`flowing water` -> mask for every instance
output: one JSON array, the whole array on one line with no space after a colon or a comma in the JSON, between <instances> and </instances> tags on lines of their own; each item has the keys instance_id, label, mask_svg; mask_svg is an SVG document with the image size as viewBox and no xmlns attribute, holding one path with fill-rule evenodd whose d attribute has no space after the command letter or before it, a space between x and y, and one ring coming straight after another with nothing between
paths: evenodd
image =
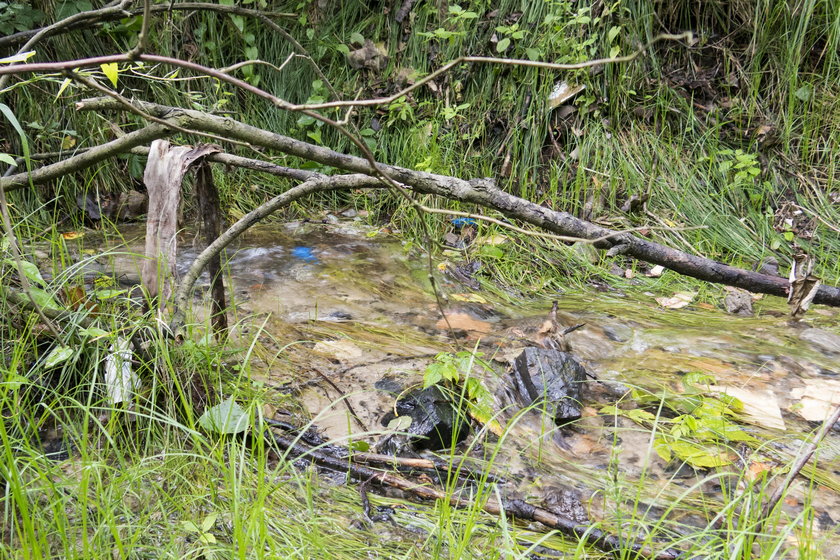
<instances>
[{"instance_id":1,"label":"flowing water","mask_svg":"<svg viewBox=\"0 0 840 560\"><path fill-rule=\"evenodd\" d=\"M557 295L562 325L586 324L569 336L573 352L593 376L584 394L583 418L570 428L557 429L537 411L501 413L507 430L502 444L492 435L470 451L510 481L503 490L538 502L558 488L573 489L593 518L599 518L619 500L605 486L632 488L641 478L645 492L638 499L654 516L680 499L683 522L701 526L716 514L721 490L732 480L742 480L731 492L743 492L743 472L771 472L792 459L840 396L840 341L837 310L816 305L799 325L788 322L782 300L768 297L756 303L757 316L747 318L695 307L676 310L662 308L648 295L630 297L600 292ZM510 405L502 397L509 362L527 342L509 335L513 327L525 331L544 320L551 302L527 302L471 290L435 270L439 290L452 330L441 319L439 306L430 288L426 259L388 236L352 221L328 224L294 223L253 228L227 251L226 273L233 295L233 338L246 344L257 339L251 359L252 376L283 393L294 393L321 431L333 439L375 440L384 429L379 419L395 404L393 394L421 383L423 371L438 352L480 348L491 368L475 370L498 397L498 407ZM746 432L765 442L756 454L747 445L732 443L720 477L665 461L652 449L651 424L640 425L623 416L598 413L606 405L634 408L633 389L674 398L692 388L685 375L699 372L713 377L698 390L701 395L731 394L744 404L736 420ZM817 487L801 477L783 508L795 516L808 499L815 510L817 539L829 549L837 546L836 523L840 518L840 438L835 427L818 454L818 467L810 470ZM127 226L122 232L126 243L106 243L114 249L97 260L102 271L116 270L129 283L137 281L143 229ZM182 273L196 255L185 235L177 267ZM205 315L206 274L199 282L194 312L200 317ZM656 430L671 429L664 421Z\"/></svg>"}]
</instances>

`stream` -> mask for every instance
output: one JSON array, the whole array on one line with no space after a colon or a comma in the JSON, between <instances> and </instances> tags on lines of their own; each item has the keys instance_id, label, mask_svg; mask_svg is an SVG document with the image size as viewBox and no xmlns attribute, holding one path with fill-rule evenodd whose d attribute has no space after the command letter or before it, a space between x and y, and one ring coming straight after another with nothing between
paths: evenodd
<instances>
[{"instance_id":1,"label":"stream","mask_svg":"<svg viewBox=\"0 0 840 560\"><path fill-rule=\"evenodd\" d=\"M678 525L703 526L718 512L722 492L744 492L744 481L792 460L840 396L840 310L815 305L799 325L790 325L782 299L767 297L755 303L755 317L731 316L721 309L667 309L637 290L633 296L601 292L557 294L561 326L585 325L569 335L572 352L596 380L587 381L582 418L569 427L558 428L537 411L500 413L506 432L501 444L495 436L469 439L457 449L507 480L502 491L540 504L570 492L593 520L602 518L630 498L654 520L666 510ZM527 345L527 332L546 318L552 301L521 301L516 296L473 290L434 270L456 345L430 288L426 258L387 235L351 219L326 224L301 222L255 227L228 249L226 267L233 341L253 349L243 371L278 394L292 395L322 433L330 439L376 442L385 430L380 418L394 407L394 395L421 384L424 370L439 352L480 349L489 367L475 370L495 397L500 410L510 404L501 398L510 361ZM695 470L677 460L666 462L654 450L650 428L623 415L601 413L607 405L632 411L639 393L677 398L696 386L685 380L697 372L711 376L697 393L706 396L731 395L742 403L734 422L763 443L759 446L729 442L727 465L716 470ZM828 558L840 556L840 434L835 426L817 455L818 467L809 471L817 485L800 475L782 508L793 519L807 501L815 510L814 536ZM122 239L91 234L67 245L108 250L88 262L89 272L116 273L124 285L138 282L145 226L123 225ZM197 336L206 328L207 273L199 280L194 309ZM196 255L191 236L181 235L178 268L182 274ZM268 408L265 413L289 421L286 411ZM634 496L642 479L644 495ZM645 410L658 412L655 402Z\"/></svg>"}]
</instances>

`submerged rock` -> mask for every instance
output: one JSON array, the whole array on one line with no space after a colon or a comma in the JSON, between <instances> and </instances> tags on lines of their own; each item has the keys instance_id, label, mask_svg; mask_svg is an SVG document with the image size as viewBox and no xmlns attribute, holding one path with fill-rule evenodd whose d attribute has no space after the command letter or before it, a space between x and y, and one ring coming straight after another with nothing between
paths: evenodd
<instances>
[{"instance_id":1,"label":"submerged rock","mask_svg":"<svg viewBox=\"0 0 840 560\"><path fill-rule=\"evenodd\" d=\"M840 335L836 334L832 332L817 328L809 328L802 331L799 335L800 339L805 341L825 355L832 356L840 354Z\"/></svg>"},{"instance_id":2,"label":"submerged rock","mask_svg":"<svg viewBox=\"0 0 840 560\"><path fill-rule=\"evenodd\" d=\"M528 347L515 359L511 374L517 400L526 407L535 403L553 417L556 424L561 425L580 418L582 407L580 403L581 384L586 380L586 369L569 353L551 349Z\"/></svg>"},{"instance_id":3,"label":"submerged rock","mask_svg":"<svg viewBox=\"0 0 840 560\"><path fill-rule=\"evenodd\" d=\"M391 454L402 454L404 450L417 451L428 449L433 450L447 448L461 441L467 436L469 429L467 418L437 385L412 391L397 401L395 406L396 414L389 412L382 419L382 424L386 426L397 418L410 418L411 422L407 427L398 427L397 430L408 434L393 434L383 437L377 445L377 449L380 453Z\"/></svg>"}]
</instances>

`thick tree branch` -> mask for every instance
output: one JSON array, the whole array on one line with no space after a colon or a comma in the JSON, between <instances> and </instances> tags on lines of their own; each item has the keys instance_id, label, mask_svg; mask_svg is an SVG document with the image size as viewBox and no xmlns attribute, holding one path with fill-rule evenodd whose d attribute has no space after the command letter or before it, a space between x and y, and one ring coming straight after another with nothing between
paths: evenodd
<instances>
[{"instance_id":1,"label":"thick tree branch","mask_svg":"<svg viewBox=\"0 0 840 560\"><path fill-rule=\"evenodd\" d=\"M706 281L734 286L754 292L786 297L789 285L787 278L766 275L737 268L661 245L627 233L616 232L579 219L566 212L558 212L501 191L488 180L476 180L470 181L377 163L378 170L397 183L410 186L414 191L471 203L497 210L509 217L524 221L556 234L588 239L604 238L594 246L605 250L619 245L623 254L654 264L658 264L682 274ZM227 118L187 109L181 109L149 103L138 102L137 106L148 113L164 119L172 119L181 126L218 134L354 173L375 174L368 159L341 153L277 134ZM77 105L77 110L125 110L120 104L106 97L81 101ZM840 288L822 285L813 303L840 306Z\"/></svg>"},{"instance_id":2,"label":"thick tree branch","mask_svg":"<svg viewBox=\"0 0 840 560\"><path fill-rule=\"evenodd\" d=\"M93 165L118 154L130 151L133 147L151 143L153 140L166 137L170 130L165 126L160 124L152 124L141 129L109 142L87 150L82 153L58 162L38 168L29 173L24 172L0 178L0 188L11 191L26 187L32 184L42 184Z\"/></svg>"}]
</instances>

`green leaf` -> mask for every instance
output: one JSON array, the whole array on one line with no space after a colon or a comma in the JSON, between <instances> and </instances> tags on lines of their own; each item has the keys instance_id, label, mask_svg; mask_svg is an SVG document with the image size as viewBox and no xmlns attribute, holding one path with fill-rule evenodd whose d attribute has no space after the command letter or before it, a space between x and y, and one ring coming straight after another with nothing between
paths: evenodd
<instances>
[{"instance_id":1,"label":"green leaf","mask_svg":"<svg viewBox=\"0 0 840 560\"><path fill-rule=\"evenodd\" d=\"M625 416L637 423L650 422L655 422L656 416L649 412L642 409L633 409L631 410L625 411Z\"/></svg>"},{"instance_id":2,"label":"green leaf","mask_svg":"<svg viewBox=\"0 0 840 560\"><path fill-rule=\"evenodd\" d=\"M31 287L29 293L34 301L39 307L57 310L62 310L64 309L54 298L51 294L40 288Z\"/></svg>"},{"instance_id":3,"label":"green leaf","mask_svg":"<svg viewBox=\"0 0 840 560\"><path fill-rule=\"evenodd\" d=\"M426 367L423 378L424 382L424 389L437 384L444 378L444 371L446 367L445 365L438 362L434 362Z\"/></svg>"},{"instance_id":4,"label":"green leaf","mask_svg":"<svg viewBox=\"0 0 840 560\"><path fill-rule=\"evenodd\" d=\"M692 466L700 468L710 468L724 466L732 462L725 453L716 447L706 447L682 441L675 441L669 445L674 454Z\"/></svg>"},{"instance_id":5,"label":"green leaf","mask_svg":"<svg viewBox=\"0 0 840 560\"><path fill-rule=\"evenodd\" d=\"M208 532L212 528L216 521L218 517L218 513L211 513L205 517L202 523L200 528L202 532Z\"/></svg>"},{"instance_id":6,"label":"green leaf","mask_svg":"<svg viewBox=\"0 0 840 560\"><path fill-rule=\"evenodd\" d=\"M510 38L506 37L497 42L496 50L499 54L500 53L504 52L510 45L511 41Z\"/></svg>"},{"instance_id":7,"label":"green leaf","mask_svg":"<svg viewBox=\"0 0 840 560\"><path fill-rule=\"evenodd\" d=\"M73 349L67 346L60 345L53 348L44 360L44 368L52 368L66 361L73 356L74 352Z\"/></svg>"},{"instance_id":8,"label":"green leaf","mask_svg":"<svg viewBox=\"0 0 840 560\"><path fill-rule=\"evenodd\" d=\"M115 89L118 83L119 68L117 63L110 63L108 64L101 64L100 67L104 74L109 79Z\"/></svg>"},{"instance_id":9,"label":"green leaf","mask_svg":"<svg viewBox=\"0 0 840 560\"><path fill-rule=\"evenodd\" d=\"M713 385L715 382L715 378L711 375L700 372L689 372L683 376L682 382L687 385L695 388L699 385Z\"/></svg>"},{"instance_id":10,"label":"green leaf","mask_svg":"<svg viewBox=\"0 0 840 560\"><path fill-rule=\"evenodd\" d=\"M526 55L531 61L536 61L540 59L541 57L541 51L537 49L533 48L527 48L525 49Z\"/></svg>"},{"instance_id":11,"label":"green leaf","mask_svg":"<svg viewBox=\"0 0 840 560\"><path fill-rule=\"evenodd\" d=\"M621 30L621 26L614 26L609 29L609 30L607 34L608 42L611 43L613 42Z\"/></svg>"},{"instance_id":12,"label":"green leaf","mask_svg":"<svg viewBox=\"0 0 840 560\"><path fill-rule=\"evenodd\" d=\"M27 279L32 283L45 287L46 283L41 275L39 270L35 264L25 260L20 260L20 266ZM10 259L5 259L8 265L16 267L17 265L17 261Z\"/></svg>"},{"instance_id":13,"label":"green leaf","mask_svg":"<svg viewBox=\"0 0 840 560\"><path fill-rule=\"evenodd\" d=\"M671 448L668 442L661 438L656 438L653 445L654 449L659 456L666 462L670 462L672 458Z\"/></svg>"},{"instance_id":14,"label":"green leaf","mask_svg":"<svg viewBox=\"0 0 840 560\"><path fill-rule=\"evenodd\" d=\"M353 32L350 36L350 42L362 45L365 41L364 37L361 33L357 32Z\"/></svg>"},{"instance_id":15,"label":"green leaf","mask_svg":"<svg viewBox=\"0 0 840 560\"><path fill-rule=\"evenodd\" d=\"M93 292L94 297L100 300L112 299L128 293L128 290L124 289L98 289Z\"/></svg>"},{"instance_id":16,"label":"green leaf","mask_svg":"<svg viewBox=\"0 0 840 560\"><path fill-rule=\"evenodd\" d=\"M4 153L0 153L0 161L9 165L16 165L16 162L15 158L8 154Z\"/></svg>"},{"instance_id":17,"label":"green leaf","mask_svg":"<svg viewBox=\"0 0 840 560\"><path fill-rule=\"evenodd\" d=\"M199 419L200 426L209 431L224 434L235 434L240 433L246 430L250 424L250 420L245 411L231 398L207 410Z\"/></svg>"},{"instance_id":18,"label":"green leaf","mask_svg":"<svg viewBox=\"0 0 840 560\"><path fill-rule=\"evenodd\" d=\"M182 521L181 524L183 529L188 532L192 532L195 533L200 532L199 528L194 522L190 521Z\"/></svg>"},{"instance_id":19,"label":"green leaf","mask_svg":"<svg viewBox=\"0 0 840 560\"><path fill-rule=\"evenodd\" d=\"M18 374L13 374L9 375L3 383L10 391L17 391L21 386L29 384L29 380L25 377Z\"/></svg>"},{"instance_id":20,"label":"green leaf","mask_svg":"<svg viewBox=\"0 0 840 560\"><path fill-rule=\"evenodd\" d=\"M410 416L405 415L401 416L397 416L390 421L387 426L388 430L403 432L407 430L411 425L413 420Z\"/></svg>"},{"instance_id":21,"label":"green leaf","mask_svg":"<svg viewBox=\"0 0 840 560\"><path fill-rule=\"evenodd\" d=\"M307 132L307 136L311 139L317 144L322 145L323 143L321 131L320 129L314 129L316 130Z\"/></svg>"},{"instance_id":22,"label":"green leaf","mask_svg":"<svg viewBox=\"0 0 840 560\"><path fill-rule=\"evenodd\" d=\"M102 337L107 336L110 334L109 332L97 327L88 327L79 330L79 334L83 336L88 336L94 338Z\"/></svg>"},{"instance_id":23,"label":"green leaf","mask_svg":"<svg viewBox=\"0 0 840 560\"><path fill-rule=\"evenodd\" d=\"M497 246L487 245L483 245L479 251L479 255L486 258L490 258L501 259L505 254L504 250Z\"/></svg>"},{"instance_id":24,"label":"green leaf","mask_svg":"<svg viewBox=\"0 0 840 560\"><path fill-rule=\"evenodd\" d=\"M8 57L0 58L0 64L12 64L22 62L24 62L36 54L36 51L26 51L28 52L19 53Z\"/></svg>"},{"instance_id":25,"label":"green leaf","mask_svg":"<svg viewBox=\"0 0 840 560\"><path fill-rule=\"evenodd\" d=\"M812 96L812 90L811 86L806 84L796 90L794 94L797 98L804 102L806 102L810 100Z\"/></svg>"}]
</instances>

